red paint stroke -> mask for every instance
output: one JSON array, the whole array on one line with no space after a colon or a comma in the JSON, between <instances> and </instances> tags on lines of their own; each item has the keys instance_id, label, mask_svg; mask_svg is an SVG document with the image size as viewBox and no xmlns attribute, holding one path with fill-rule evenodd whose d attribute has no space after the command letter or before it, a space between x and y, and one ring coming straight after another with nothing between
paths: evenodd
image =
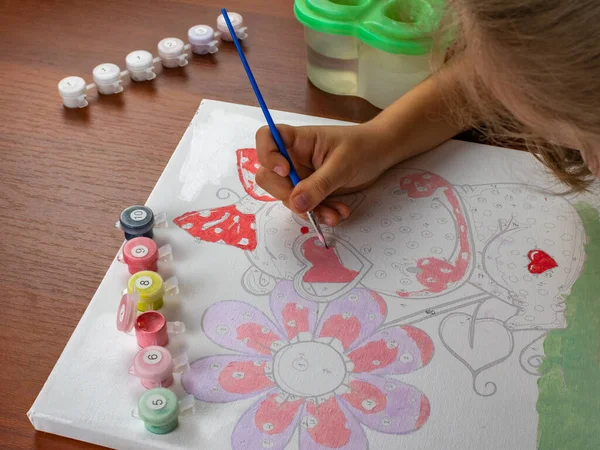
<instances>
[{"instance_id":1,"label":"red paint stroke","mask_svg":"<svg viewBox=\"0 0 600 450\"><path fill-rule=\"evenodd\" d=\"M358 380L352 380L350 383L350 392L349 392L341 396L356 409L365 414L375 414L385 410L387 403L387 398L381 390L375 386L367 382Z\"/></svg>"},{"instance_id":2,"label":"red paint stroke","mask_svg":"<svg viewBox=\"0 0 600 450\"><path fill-rule=\"evenodd\" d=\"M301 230L300 230L302 234L307 234L309 232L309 228L305 226L301 227Z\"/></svg>"},{"instance_id":3,"label":"red paint stroke","mask_svg":"<svg viewBox=\"0 0 600 450\"><path fill-rule=\"evenodd\" d=\"M416 423L416 429L419 429L428 419L430 415L430 404L428 399L425 395L421 395L420 413Z\"/></svg>"},{"instance_id":4,"label":"red paint stroke","mask_svg":"<svg viewBox=\"0 0 600 450\"><path fill-rule=\"evenodd\" d=\"M255 323L246 323L241 325L237 329L237 339L244 342L246 346L262 354L271 354L270 348L274 341L278 341L279 337L269 329Z\"/></svg>"},{"instance_id":5,"label":"red paint stroke","mask_svg":"<svg viewBox=\"0 0 600 450\"><path fill-rule=\"evenodd\" d=\"M246 394L265 389L274 385L265 375L264 366L266 362L260 361L258 365L251 361L240 361L236 362L230 362L219 375L218 380L221 387L227 392L241 394Z\"/></svg>"},{"instance_id":6,"label":"red paint stroke","mask_svg":"<svg viewBox=\"0 0 600 450\"><path fill-rule=\"evenodd\" d=\"M424 292L437 293L445 291L450 284L461 280L467 272L471 258L471 251L468 236L466 219L452 185L445 179L435 174L427 172L407 175L400 180L400 187L406 191L409 198L422 198L431 197L441 190L449 203L458 226L459 236L459 251L454 261L450 262L434 257L421 258L417 262L417 267L420 271L416 278L426 289L414 292L408 292L401 290L397 291L397 295L401 297L407 297Z\"/></svg>"},{"instance_id":7,"label":"red paint stroke","mask_svg":"<svg viewBox=\"0 0 600 450\"><path fill-rule=\"evenodd\" d=\"M351 430L344 413L340 408L338 404L335 396L317 406L312 403L308 402L306 409L309 415L316 419L316 425L306 430L314 442L325 448L341 448L347 445L351 437Z\"/></svg>"},{"instance_id":8,"label":"red paint stroke","mask_svg":"<svg viewBox=\"0 0 600 450\"><path fill-rule=\"evenodd\" d=\"M384 340L382 340L370 342L352 351L348 356L354 364L354 372L362 373L376 370L384 368L396 360L398 353L398 347L389 348Z\"/></svg>"},{"instance_id":9,"label":"red paint stroke","mask_svg":"<svg viewBox=\"0 0 600 450\"><path fill-rule=\"evenodd\" d=\"M254 421L258 431L273 435L277 435L283 433L290 425L294 419L299 408L303 400L287 401L283 403L276 403L277 394L270 394L260 405L255 414Z\"/></svg>"},{"instance_id":10,"label":"red paint stroke","mask_svg":"<svg viewBox=\"0 0 600 450\"><path fill-rule=\"evenodd\" d=\"M531 262L528 266L528 271L533 274L541 274L545 272L554 268L558 267L558 265L554 259L542 250L536 250L532 250L528 253L528 257Z\"/></svg>"},{"instance_id":11,"label":"red paint stroke","mask_svg":"<svg viewBox=\"0 0 600 450\"><path fill-rule=\"evenodd\" d=\"M429 363L433 355L434 349L434 345L431 339L428 334L419 328L408 325L404 325L406 326L402 326L402 330L414 341L417 346L419 350L421 360L421 364L424 366Z\"/></svg>"},{"instance_id":12,"label":"red paint stroke","mask_svg":"<svg viewBox=\"0 0 600 450\"><path fill-rule=\"evenodd\" d=\"M227 244L243 250L254 250L257 245L255 217L254 214L246 214L239 211L234 204L209 210L189 212L182 215L174 219L174 223L183 229L193 236L207 242Z\"/></svg>"},{"instance_id":13,"label":"red paint stroke","mask_svg":"<svg viewBox=\"0 0 600 450\"><path fill-rule=\"evenodd\" d=\"M310 283L348 283L354 280L358 276L358 272L347 268L343 266L335 249L317 245L318 238L309 239L302 245L302 249L304 256L313 266L303 275L303 281Z\"/></svg>"},{"instance_id":14,"label":"red paint stroke","mask_svg":"<svg viewBox=\"0 0 600 450\"><path fill-rule=\"evenodd\" d=\"M320 337L332 337L340 340L345 350L359 337L361 325L360 322L356 317L352 316L347 319L340 315L334 315L326 320L323 325L320 335Z\"/></svg>"},{"instance_id":15,"label":"red paint stroke","mask_svg":"<svg viewBox=\"0 0 600 450\"><path fill-rule=\"evenodd\" d=\"M239 179L246 193L255 199L260 201L267 202L276 201L276 199L266 193L257 185L255 180L257 171L260 167L257 154L256 149L252 148L245 148L236 150Z\"/></svg>"},{"instance_id":16,"label":"red paint stroke","mask_svg":"<svg viewBox=\"0 0 600 450\"><path fill-rule=\"evenodd\" d=\"M297 336L298 333L309 331L309 312L308 308L300 308L294 303L287 303L283 309L282 314L285 330L290 340Z\"/></svg>"}]
</instances>

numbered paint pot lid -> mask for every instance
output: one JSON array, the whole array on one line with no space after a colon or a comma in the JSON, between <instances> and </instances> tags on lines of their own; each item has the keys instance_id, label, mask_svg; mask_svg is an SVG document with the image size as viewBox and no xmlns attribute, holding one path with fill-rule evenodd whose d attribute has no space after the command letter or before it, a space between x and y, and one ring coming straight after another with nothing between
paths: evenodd
<instances>
[{"instance_id":1,"label":"numbered paint pot lid","mask_svg":"<svg viewBox=\"0 0 600 450\"><path fill-rule=\"evenodd\" d=\"M98 84L110 84L120 80L120 76L121 70L117 65L110 63L104 63L97 66L93 69L93 75L94 81Z\"/></svg>"},{"instance_id":2,"label":"numbered paint pot lid","mask_svg":"<svg viewBox=\"0 0 600 450\"><path fill-rule=\"evenodd\" d=\"M139 294L129 294L127 293L122 296L118 309L117 316L117 328L119 331L128 333L134 328L137 316L137 305L139 301Z\"/></svg>"},{"instance_id":3,"label":"numbered paint pot lid","mask_svg":"<svg viewBox=\"0 0 600 450\"><path fill-rule=\"evenodd\" d=\"M154 224L154 213L149 207L138 205L137 205L126 208L120 215L120 224L122 229L126 232L130 232L138 234L143 234L151 230Z\"/></svg>"},{"instance_id":4,"label":"numbered paint pot lid","mask_svg":"<svg viewBox=\"0 0 600 450\"><path fill-rule=\"evenodd\" d=\"M154 263L158 259L159 253L157 244L152 239L145 237L137 237L125 242L123 249L123 259L126 264L139 264L143 266L145 265Z\"/></svg>"},{"instance_id":5,"label":"numbered paint pot lid","mask_svg":"<svg viewBox=\"0 0 600 450\"><path fill-rule=\"evenodd\" d=\"M159 55L164 58L172 58L177 57L182 54L185 50L185 46L184 42L180 39L171 37L163 39L157 44Z\"/></svg>"},{"instance_id":6,"label":"numbered paint pot lid","mask_svg":"<svg viewBox=\"0 0 600 450\"><path fill-rule=\"evenodd\" d=\"M146 302L151 302L159 299L163 297L165 290L163 278L158 273L151 271L140 271L130 277L128 281L128 292L131 294L138 293L141 301Z\"/></svg>"},{"instance_id":7,"label":"numbered paint pot lid","mask_svg":"<svg viewBox=\"0 0 600 450\"><path fill-rule=\"evenodd\" d=\"M170 376L174 371L172 354L166 348L158 346L149 346L140 350L134 358L133 368L135 375L142 379L155 382L159 382Z\"/></svg>"},{"instance_id":8,"label":"numbered paint pot lid","mask_svg":"<svg viewBox=\"0 0 600 450\"><path fill-rule=\"evenodd\" d=\"M243 24L243 17L238 13L233 12L229 12L228 15L231 23L234 29L240 28ZM217 27L220 31L224 32L228 32L228 28L223 15L222 14L217 17Z\"/></svg>"},{"instance_id":9,"label":"numbered paint pot lid","mask_svg":"<svg viewBox=\"0 0 600 450\"><path fill-rule=\"evenodd\" d=\"M137 50L130 53L126 56L126 65L129 71L144 71L149 68L153 67L153 57L151 53L147 51L143 50Z\"/></svg>"},{"instance_id":10,"label":"numbered paint pot lid","mask_svg":"<svg viewBox=\"0 0 600 450\"><path fill-rule=\"evenodd\" d=\"M59 93L63 98L75 98L86 93L86 83L84 79L80 77L74 76L70 76L63 79L58 83L58 87Z\"/></svg>"},{"instance_id":11,"label":"numbered paint pot lid","mask_svg":"<svg viewBox=\"0 0 600 450\"><path fill-rule=\"evenodd\" d=\"M168 389L164 388L154 388L145 392L140 398L138 402L138 416L146 423L155 426L161 426L169 424L177 418L179 414L179 405L178 400L174 393Z\"/></svg>"},{"instance_id":12,"label":"numbered paint pot lid","mask_svg":"<svg viewBox=\"0 0 600 450\"><path fill-rule=\"evenodd\" d=\"M205 25L198 25L191 27L188 31L188 39L191 45L206 45L214 40L214 31L212 27Z\"/></svg>"}]
</instances>

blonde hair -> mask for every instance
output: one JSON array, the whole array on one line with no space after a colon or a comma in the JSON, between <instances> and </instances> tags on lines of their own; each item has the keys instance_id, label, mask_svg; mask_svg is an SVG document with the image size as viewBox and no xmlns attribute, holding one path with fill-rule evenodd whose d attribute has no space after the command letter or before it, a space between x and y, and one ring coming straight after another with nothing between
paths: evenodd
<instances>
[{"instance_id":1,"label":"blonde hair","mask_svg":"<svg viewBox=\"0 0 600 450\"><path fill-rule=\"evenodd\" d=\"M467 98L470 109L459 114L463 124L481 131L493 142L514 146L522 144L563 182L575 191L584 190L593 178L579 150L563 147L555 143L554 137L542 136L540 131L562 123L575 127L580 134L600 135L600 14L600 1L592 0L451 0L439 36L447 36L446 30L452 29L455 37L452 52L452 58L462 57L467 64L461 64L460 92ZM525 107L531 120L527 125L516 119L490 87L489 74L497 83L496 88L511 93L516 102ZM573 143L582 150L583 142Z\"/></svg>"}]
</instances>

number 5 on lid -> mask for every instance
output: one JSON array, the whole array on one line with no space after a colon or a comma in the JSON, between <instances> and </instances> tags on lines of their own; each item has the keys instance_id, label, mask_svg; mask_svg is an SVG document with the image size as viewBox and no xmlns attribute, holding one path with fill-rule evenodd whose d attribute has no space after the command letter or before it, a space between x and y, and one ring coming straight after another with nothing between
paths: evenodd
<instances>
[{"instance_id":1,"label":"number 5 on lid","mask_svg":"<svg viewBox=\"0 0 600 450\"><path fill-rule=\"evenodd\" d=\"M186 415L193 415L195 412L195 400L193 396L189 395L179 401L173 392L164 388L154 388L146 392L139 398L137 407L132 412L132 416L143 421L147 430L155 434L167 434L177 428L179 417Z\"/></svg>"}]
</instances>

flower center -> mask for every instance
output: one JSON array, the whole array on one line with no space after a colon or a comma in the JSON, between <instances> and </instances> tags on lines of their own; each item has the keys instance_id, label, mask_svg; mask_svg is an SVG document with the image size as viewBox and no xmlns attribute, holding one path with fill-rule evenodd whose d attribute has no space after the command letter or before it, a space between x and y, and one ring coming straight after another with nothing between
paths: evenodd
<instances>
[{"instance_id":1,"label":"flower center","mask_svg":"<svg viewBox=\"0 0 600 450\"><path fill-rule=\"evenodd\" d=\"M273 376L281 389L293 395L301 397L314 397L333 392L342 384L346 375L346 366L343 356L335 349L324 343L311 341L298 343L287 346L275 355L273 366Z\"/></svg>"}]
</instances>

